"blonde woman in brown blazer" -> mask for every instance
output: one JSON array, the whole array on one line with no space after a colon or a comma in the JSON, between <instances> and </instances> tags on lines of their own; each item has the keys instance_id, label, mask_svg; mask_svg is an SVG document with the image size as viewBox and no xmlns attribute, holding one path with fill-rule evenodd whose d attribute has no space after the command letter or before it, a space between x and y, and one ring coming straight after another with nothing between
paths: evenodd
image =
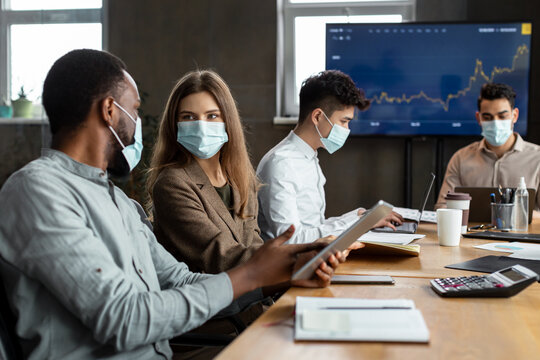
<instances>
[{"instance_id":1,"label":"blonde woman in brown blazer","mask_svg":"<svg viewBox=\"0 0 540 360\"><path fill-rule=\"evenodd\" d=\"M247 261L263 244L257 222L257 180L247 152L241 121L233 98L227 85L214 71L195 71L187 74L175 85L169 98L161 122L148 177L147 188L150 198L147 208L153 216L155 234L159 242L178 259L186 263L192 272L221 273ZM259 301L276 290L283 290L283 284L272 288L259 289L243 299L243 305L239 303L239 317L244 324L250 323L263 311ZM213 319L194 332L232 333L231 324L225 320ZM302 286L327 286L330 278L324 275L332 272L329 266L323 265L316 271L318 278L310 283L296 284ZM330 263L332 268L345 259L346 254L337 254ZM213 355L205 353L191 356L205 358Z\"/></svg>"},{"instance_id":2,"label":"blonde woman in brown blazer","mask_svg":"<svg viewBox=\"0 0 540 360\"><path fill-rule=\"evenodd\" d=\"M263 243L257 223L257 180L247 152L242 126L236 105L227 85L214 71L195 71L187 74L176 84L167 103L153 155L147 187L151 199L149 209L153 215L155 233L157 238L172 254L186 263L193 272L219 273L246 261ZM185 125L203 125L195 129Z\"/></svg>"}]
</instances>

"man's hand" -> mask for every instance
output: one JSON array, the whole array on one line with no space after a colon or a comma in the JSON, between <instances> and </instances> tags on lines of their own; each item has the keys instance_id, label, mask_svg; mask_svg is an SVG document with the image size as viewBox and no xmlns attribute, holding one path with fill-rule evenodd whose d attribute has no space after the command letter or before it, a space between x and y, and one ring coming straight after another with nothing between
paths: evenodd
<instances>
[{"instance_id":1,"label":"man's hand","mask_svg":"<svg viewBox=\"0 0 540 360\"><path fill-rule=\"evenodd\" d=\"M339 264L345 262L348 254L351 247L357 248L365 246L363 244L357 245L354 244L343 252L339 251L329 257L327 261L320 264L312 278L305 280L298 280L290 282L292 286L307 287L325 287L329 285L335 269L337 268ZM298 259L294 267L293 273L298 270L316 255L319 251L313 251L301 254ZM320 243L326 246L337 238L331 235L317 240L316 243Z\"/></svg>"},{"instance_id":2,"label":"man's hand","mask_svg":"<svg viewBox=\"0 0 540 360\"><path fill-rule=\"evenodd\" d=\"M227 272L231 281L235 298L247 292L260 287L268 286L290 281L293 270L297 261L301 254L311 252L316 253L327 245L327 242L321 241L305 244L283 245L286 241L290 239L294 232L294 226L291 225L288 230L276 238L268 241L258 250L254 254L247 262L232 269ZM329 266L323 267L321 274L326 281L327 276L324 276L333 268ZM329 273L333 273L332 269Z\"/></svg>"},{"instance_id":3,"label":"man's hand","mask_svg":"<svg viewBox=\"0 0 540 360\"><path fill-rule=\"evenodd\" d=\"M396 230L396 225L400 225L402 224L404 220L402 216L401 215L397 213L392 211L391 213L384 218L377 222L374 227L376 228L381 227L389 227L393 229L394 230Z\"/></svg>"}]
</instances>

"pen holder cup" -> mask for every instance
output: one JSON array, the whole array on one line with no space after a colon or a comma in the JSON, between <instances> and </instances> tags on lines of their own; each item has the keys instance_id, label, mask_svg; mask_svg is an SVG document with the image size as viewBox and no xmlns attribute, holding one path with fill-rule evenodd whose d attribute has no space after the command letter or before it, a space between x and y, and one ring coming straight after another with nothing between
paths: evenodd
<instances>
[{"instance_id":1,"label":"pen holder cup","mask_svg":"<svg viewBox=\"0 0 540 360\"><path fill-rule=\"evenodd\" d=\"M513 217L514 203L491 203L491 222L497 229L502 230L512 230L513 226Z\"/></svg>"}]
</instances>

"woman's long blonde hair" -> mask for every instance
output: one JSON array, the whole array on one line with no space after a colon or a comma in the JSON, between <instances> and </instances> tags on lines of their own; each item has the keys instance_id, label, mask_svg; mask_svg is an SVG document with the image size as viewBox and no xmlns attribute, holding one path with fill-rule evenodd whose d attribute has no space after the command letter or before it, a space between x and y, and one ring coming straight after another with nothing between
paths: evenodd
<instances>
[{"instance_id":1,"label":"woman's long blonde hair","mask_svg":"<svg viewBox=\"0 0 540 360\"><path fill-rule=\"evenodd\" d=\"M257 186L256 176L250 160L245 141L243 126L236 105L229 88L222 78L215 72L208 70L199 70L187 73L176 83L168 99L161 121L156 142L154 146L146 186L148 195L147 210L153 216L153 188L158 176L163 169L174 165L183 167L194 160L192 154L177 142L177 123L179 119L179 107L182 99L192 94L205 91L211 94L216 101L224 121L227 134L229 139L220 150L220 163L228 181L234 185L239 193L240 203L235 205L235 211L240 217L253 216L257 214L244 214L248 201L250 190Z\"/></svg>"}]
</instances>

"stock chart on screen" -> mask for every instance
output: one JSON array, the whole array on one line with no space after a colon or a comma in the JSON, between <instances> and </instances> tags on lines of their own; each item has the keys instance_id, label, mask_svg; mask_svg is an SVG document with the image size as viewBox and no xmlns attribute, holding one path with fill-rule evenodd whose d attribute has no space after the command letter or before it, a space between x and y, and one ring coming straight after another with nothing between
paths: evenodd
<instances>
[{"instance_id":1,"label":"stock chart on screen","mask_svg":"<svg viewBox=\"0 0 540 360\"><path fill-rule=\"evenodd\" d=\"M532 24L528 22L513 23L457 23L345 24L326 24L326 69L338 69L350 75L357 85L364 90L372 105L367 111L359 113L350 124L352 134L413 135L477 135L482 131L475 118L480 87L487 82L507 83L517 92L516 105L519 110L519 118L514 129L524 136L527 130L529 91L530 57Z\"/></svg>"}]
</instances>

